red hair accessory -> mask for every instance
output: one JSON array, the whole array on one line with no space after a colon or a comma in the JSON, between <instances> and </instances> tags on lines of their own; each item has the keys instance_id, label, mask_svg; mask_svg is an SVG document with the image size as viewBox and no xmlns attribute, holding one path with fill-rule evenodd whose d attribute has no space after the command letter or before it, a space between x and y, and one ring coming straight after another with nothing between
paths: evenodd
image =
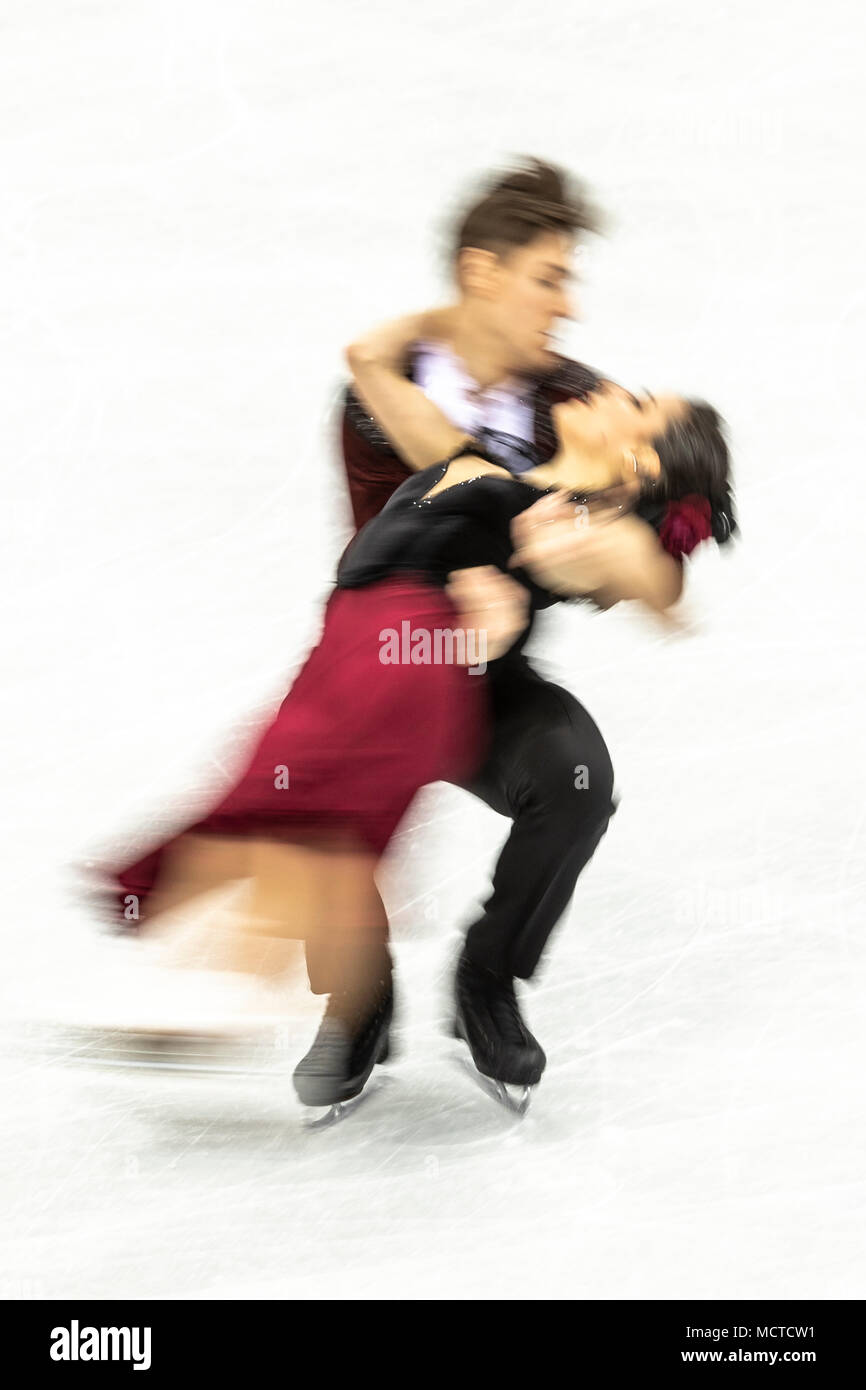
<instances>
[{"instance_id":1,"label":"red hair accessory","mask_svg":"<svg viewBox=\"0 0 866 1390\"><path fill-rule=\"evenodd\" d=\"M707 498L692 494L678 501L670 502L659 533L661 543L664 549L676 559L688 556L702 541L712 538L712 508Z\"/></svg>"}]
</instances>

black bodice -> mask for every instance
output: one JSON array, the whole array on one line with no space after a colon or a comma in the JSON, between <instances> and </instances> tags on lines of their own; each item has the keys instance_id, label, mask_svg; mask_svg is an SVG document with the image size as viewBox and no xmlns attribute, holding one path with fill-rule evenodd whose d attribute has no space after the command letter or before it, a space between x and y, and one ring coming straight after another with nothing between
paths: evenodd
<instances>
[{"instance_id":1,"label":"black bodice","mask_svg":"<svg viewBox=\"0 0 866 1390\"><path fill-rule=\"evenodd\" d=\"M451 570L493 564L506 573L513 550L510 531L512 519L542 497L542 490L513 477L486 474L451 485L434 496L426 497L442 480L449 465L446 461L414 474L395 491L380 513L365 525L346 549L338 567L337 586L341 588L363 587L383 578L412 573L444 587ZM559 597L539 587L523 570L509 572L530 591L533 609L548 606Z\"/></svg>"},{"instance_id":2,"label":"black bodice","mask_svg":"<svg viewBox=\"0 0 866 1390\"><path fill-rule=\"evenodd\" d=\"M511 538L511 521L553 488L541 489L516 477L485 474L456 483L431 497L426 497L442 480L450 463L450 459L412 475L399 486L379 513L365 524L348 546L339 563L336 583L338 588L361 588L391 576L414 575L444 587L452 570L490 564L515 578L529 593L529 622L506 656L491 664L495 668L507 658L517 657L529 637L536 612L558 601L562 597L539 586L525 570L507 568L514 549ZM617 501L624 495L617 489L615 500L612 492L590 496L571 495L575 502L597 503Z\"/></svg>"}]
</instances>

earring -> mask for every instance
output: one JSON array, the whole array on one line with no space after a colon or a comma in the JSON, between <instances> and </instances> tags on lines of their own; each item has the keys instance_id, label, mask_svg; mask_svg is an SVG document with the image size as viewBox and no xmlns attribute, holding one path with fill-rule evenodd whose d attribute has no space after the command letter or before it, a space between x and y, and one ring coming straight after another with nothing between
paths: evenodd
<instances>
[{"instance_id":1,"label":"earring","mask_svg":"<svg viewBox=\"0 0 866 1390\"><path fill-rule=\"evenodd\" d=\"M638 466L636 456L633 452L632 457L633 469L636 474L638 470Z\"/></svg>"}]
</instances>

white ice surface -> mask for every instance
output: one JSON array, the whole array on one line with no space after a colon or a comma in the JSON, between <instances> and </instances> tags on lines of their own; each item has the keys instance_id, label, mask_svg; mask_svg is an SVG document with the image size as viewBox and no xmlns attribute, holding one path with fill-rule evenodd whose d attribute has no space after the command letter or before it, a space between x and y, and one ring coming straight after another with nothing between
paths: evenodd
<instances>
[{"instance_id":1,"label":"white ice surface","mask_svg":"<svg viewBox=\"0 0 866 1390\"><path fill-rule=\"evenodd\" d=\"M864 1278L862 544L864 509L862 11L857 3L565 3L341 3L20 1L5 6L0 68L3 263L3 603L5 608L3 988L11 1021L3 1048L3 1294L42 1297L864 1297ZM517 1127L462 1074L440 1025L459 928L481 896L506 823L456 790L427 792L402 830L386 880L400 970L403 1046L385 1082L342 1128L304 1132L288 1074L315 1027L316 1005L294 986L284 1000L285 1070L254 1080L118 1075L33 1056L25 1020L116 1004L113 955L70 899L65 866L225 773L250 717L278 697L304 655L348 522L330 431L342 343L374 320L442 297L439 224L475 172L524 150L581 170L614 218L609 237L587 255L583 322L568 327L565 348L630 383L707 395L730 419L744 539L735 554L702 556L691 577L702 630L690 639L665 639L630 612L557 611L539 628L538 660L576 692L603 727L623 801L527 1001L551 1062L528 1119Z\"/></svg>"}]
</instances>

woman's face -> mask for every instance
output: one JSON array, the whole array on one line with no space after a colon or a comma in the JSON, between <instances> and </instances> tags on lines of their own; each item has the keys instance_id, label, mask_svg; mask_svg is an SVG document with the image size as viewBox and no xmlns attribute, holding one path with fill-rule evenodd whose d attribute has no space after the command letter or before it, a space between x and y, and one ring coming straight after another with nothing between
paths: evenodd
<instances>
[{"instance_id":1,"label":"woman's face","mask_svg":"<svg viewBox=\"0 0 866 1390\"><path fill-rule=\"evenodd\" d=\"M675 396L661 396L657 398L648 393L636 396L614 383L606 382L585 403L575 398L552 407L552 417L562 446L585 455L590 454L619 461L624 453L650 443L654 437L664 432L670 422L684 413L686 404L683 398Z\"/></svg>"}]
</instances>

